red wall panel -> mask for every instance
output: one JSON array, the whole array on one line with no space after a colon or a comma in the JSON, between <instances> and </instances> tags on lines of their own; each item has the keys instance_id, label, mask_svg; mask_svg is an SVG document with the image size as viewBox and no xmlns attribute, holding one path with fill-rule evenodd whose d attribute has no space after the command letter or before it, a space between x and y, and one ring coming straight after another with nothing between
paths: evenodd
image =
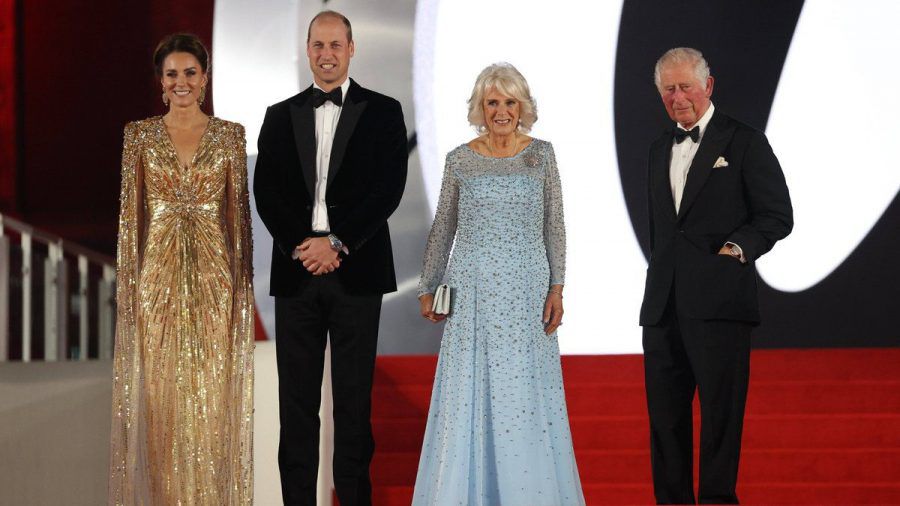
<instances>
[{"instance_id":1,"label":"red wall panel","mask_svg":"<svg viewBox=\"0 0 900 506\"><path fill-rule=\"evenodd\" d=\"M122 130L126 122L164 113L151 61L152 53L159 40L168 33L186 31L196 33L210 46L214 0L152 1L119 2L111 1L88 2L69 0L30 0L22 3L21 19L23 95L19 111L23 118L19 206L24 218L35 225L110 254L114 254L118 205Z\"/></svg>"},{"instance_id":2,"label":"red wall panel","mask_svg":"<svg viewBox=\"0 0 900 506\"><path fill-rule=\"evenodd\" d=\"M17 27L16 22L17 14L15 0L0 0L0 212L14 213L17 209L16 200L16 184L18 171L17 160L18 151L17 146L18 141L17 130L18 116L16 112L16 56L17 48L16 39Z\"/></svg>"}]
</instances>

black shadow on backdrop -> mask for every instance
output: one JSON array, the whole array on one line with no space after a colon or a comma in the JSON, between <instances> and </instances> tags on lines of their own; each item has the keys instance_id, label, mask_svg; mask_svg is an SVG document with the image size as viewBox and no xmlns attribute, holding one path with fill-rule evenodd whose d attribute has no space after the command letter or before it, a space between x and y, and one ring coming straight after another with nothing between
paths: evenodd
<instances>
[{"instance_id":1,"label":"black shadow on backdrop","mask_svg":"<svg viewBox=\"0 0 900 506\"><path fill-rule=\"evenodd\" d=\"M656 59L670 47L691 46L703 51L716 80L713 97L717 108L763 131L766 127L779 80L803 4L802 0L753 2L626 0L623 6L616 58L614 102L617 156L626 203L636 235L646 255L648 247L647 206L647 151L652 140L671 125L653 83L653 69ZM839 268L815 286L799 293L777 291L759 278L763 324L753 335L757 348L900 346L900 327L896 324L900 303L900 193L868 235ZM815 244L810 244L810 256L815 254ZM783 167L790 180L791 167ZM833 205L842 205L838 194Z\"/></svg>"}]
</instances>

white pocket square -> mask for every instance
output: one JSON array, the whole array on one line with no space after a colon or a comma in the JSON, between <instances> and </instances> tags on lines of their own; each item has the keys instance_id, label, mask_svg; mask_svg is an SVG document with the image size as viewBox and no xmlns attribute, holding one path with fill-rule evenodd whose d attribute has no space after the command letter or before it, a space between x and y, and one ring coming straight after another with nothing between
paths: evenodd
<instances>
[{"instance_id":1,"label":"white pocket square","mask_svg":"<svg viewBox=\"0 0 900 506\"><path fill-rule=\"evenodd\" d=\"M714 164L713 168L720 168L729 166L729 164L725 158L721 156L720 155Z\"/></svg>"}]
</instances>

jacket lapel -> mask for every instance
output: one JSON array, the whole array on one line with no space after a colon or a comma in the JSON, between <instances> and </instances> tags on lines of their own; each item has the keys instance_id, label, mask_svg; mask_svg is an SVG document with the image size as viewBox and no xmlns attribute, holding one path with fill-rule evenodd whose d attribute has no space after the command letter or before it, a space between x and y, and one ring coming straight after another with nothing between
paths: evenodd
<instances>
[{"instance_id":1,"label":"jacket lapel","mask_svg":"<svg viewBox=\"0 0 900 506\"><path fill-rule=\"evenodd\" d=\"M692 206L710 174L717 157L723 153L731 138L734 128L727 123L726 118L716 111L713 116L704 134L697 152L694 157L689 170L678 215L678 221L682 220Z\"/></svg>"},{"instance_id":2,"label":"jacket lapel","mask_svg":"<svg viewBox=\"0 0 900 506\"><path fill-rule=\"evenodd\" d=\"M349 88L341 109L340 117L333 141L328 171L327 188L331 186L341 168L343 160L349 140L352 136L359 119L366 107L367 103L361 96L361 87L351 78Z\"/></svg>"},{"instance_id":3,"label":"jacket lapel","mask_svg":"<svg viewBox=\"0 0 900 506\"><path fill-rule=\"evenodd\" d=\"M650 176L653 193L655 199L654 206L664 211L674 220L675 216L675 208L673 200L669 175L669 167L671 162L672 140L672 133L670 129L652 145L651 154L653 158Z\"/></svg>"},{"instance_id":4,"label":"jacket lapel","mask_svg":"<svg viewBox=\"0 0 900 506\"><path fill-rule=\"evenodd\" d=\"M311 199L315 200L316 166L315 114L310 102L312 86L301 92L290 105L290 112L296 146L306 187Z\"/></svg>"}]
</instances>

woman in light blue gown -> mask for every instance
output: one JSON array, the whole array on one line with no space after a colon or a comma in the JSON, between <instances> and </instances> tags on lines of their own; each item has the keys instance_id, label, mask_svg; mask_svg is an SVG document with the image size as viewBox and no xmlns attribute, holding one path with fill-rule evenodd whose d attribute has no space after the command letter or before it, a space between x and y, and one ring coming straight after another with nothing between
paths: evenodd
<instances>
[{"instance_id":1,"label":"woman in light blue gown","mask_svg":"<svg viewBox=\"0 0 900 506\"><path fill-rule=\"evenodd\" d=\"M556 328L561 324L565 258L565 233L560 182L552 144L526 135L538 115L525 78L510 64L494 64L481 71L469 102L469 121L481 135L448 153L436 216L427 243L423 269L418 292L423 316L434 322L446 319L412 505L525 506L563 506L584 504L569 428L563 388ZM433 292L442 281L450 286L452 299L449 317L432 312Z\"/></svg>"}]
</instances>

